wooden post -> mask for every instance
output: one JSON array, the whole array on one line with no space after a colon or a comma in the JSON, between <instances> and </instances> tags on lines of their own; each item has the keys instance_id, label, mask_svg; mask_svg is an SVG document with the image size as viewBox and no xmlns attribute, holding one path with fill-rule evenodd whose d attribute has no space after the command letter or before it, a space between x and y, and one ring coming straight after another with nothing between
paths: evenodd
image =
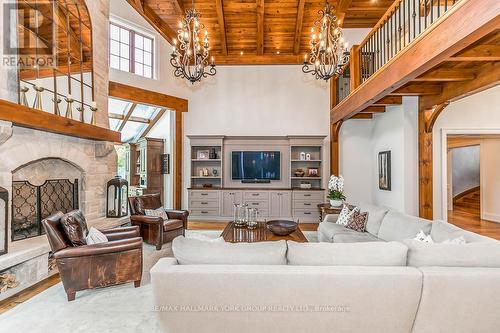
<instances>
[{"instance_id":1,"label":"wooden post","mask_svg":"<svg viewBox=\"0 0 500 333\"><path fill-rule=\"evenodd\" d=\"M425 106L427 102L424 96L419 99L418 127L419 141L419 216L428 219L433 219L433 138L432 133L434 124L437 118L444 109L449 103L448 101L430 108Z\"/></svg>"},{"instance_id":2,"label":"wooden post","mask_svg":"<svg viewBox=\"0 0 500 333\"><path fill-rule=\"evenodd\" d=\"M350 52L349 67L350 65L350 89L351 93L353 91L360 85L361 81L361 66L360 49L359 45L353 45Z\"/></svg>"},{"instance_id":3,"label":"wooden post","mask_svg":"<svg viewBox=\"0 0 500 333\"><path fill-rule=\"evenodd\" d=\"M339 139L340 129L343 122L344 121L339 121L331 125L331 143L330 160L330 164L331 174L336 175L338 176L340 171L339 150Z\"/></svg>"},{"instance_id":4,"label":"wooden post","mask_svg":"<svg viewBox=\"0 0 500 333\"><path fill-rule=\"evenodd\" d=\"M338 77L335 77L331 79L330 84L330 110L334 108L338 103L337 98L337 91L338 81Z\"/></svg>"},{"instance_id":5,"label":"wooden post","mask_svg":"<svg viewBox=\"0 0 500 333\"><path fill-rule=\"evenodd\" d=\"M173 203L174 209L182 209L182 188L183 156L183 133L182 122L183 112L176 110L175 113L175 135L174 152L173 156L174 160L174 192Z\"/></svg>"}]
</instances>

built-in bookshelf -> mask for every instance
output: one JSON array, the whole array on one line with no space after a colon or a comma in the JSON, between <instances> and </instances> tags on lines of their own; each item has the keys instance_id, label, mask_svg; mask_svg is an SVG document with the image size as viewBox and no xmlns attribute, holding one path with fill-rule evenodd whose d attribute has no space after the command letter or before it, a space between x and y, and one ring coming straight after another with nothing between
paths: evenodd
<instances>
[{"instance_id":1,"label":"built-in bookshelf","mask_svg":"<svg viewBox=\"0 0 500 333\"><path fill-rule=\"evenodd\" d=\"M301 144L297 143L290 146L290 179L291 187L295 189L304 188L303 184L310 184L310 189L317 189L322 188L323 170L323 158L322 154L323 146L321 145Z\"/></svg>"},{"instance_id":2,"label":"built-in bookshelf","mask_svg":"<svg viewBox=\"0 0 500 333\"><path fill-rule=\"evenodd\" d=\"M222 187L223 158L222 147L222 139L214 138L200 139L191 139L191 188L218 188Z\"/></svg>"}]
</instances>

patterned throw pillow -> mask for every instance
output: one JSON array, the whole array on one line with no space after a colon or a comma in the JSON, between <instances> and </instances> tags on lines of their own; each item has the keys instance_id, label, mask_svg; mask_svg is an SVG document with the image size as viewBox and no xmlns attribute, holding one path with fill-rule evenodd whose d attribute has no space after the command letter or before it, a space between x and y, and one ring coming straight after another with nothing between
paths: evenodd
<instances>
[{"instance_id":1,"label":"patterned throw pillow","mask_svg":"<svg viewBox=\"0 0 500 333\"><path fill-rule=\"evenodd\" d=\"M365 232L366 230L366 226L368 219L368 212L364 212L362 213L358 210L354 210L354 211L347 223L346 228L348 228L354 230L358 232Z\"/></svg>"},{"instance_id":2,"label":"patterned throw pillow","mask_svg":"<svg viewBox=\"0 0 500 333\"><path fill-rule=\"evenodd\" d=\"M64 231L73 246L79 246L86 245L86 237L88 233L88 230L85 218L80 210L75 210L65 214L61 218L61 224Z\"/></svg>"},{"instance_id":3,"label":"patterned throw pillow","mask_svg":"<svg viewBox=\"0 0 500 333\"><path fill-rule=\"evenodd\" d=\"M431 236L426 234L421 229L414 239L420 242L427 243L434 243L434 242Z\"/></svg>"},{"instance_id":4,"label":"patterned throw pillow","mask_svg":"<svg viewBox=\"0 0 500 333\"><path fill-rule=\"evenodd\" d=\"M144 211L146 216L155 216L160 217L164 220L168 220L168 216L164 209L165 208L159 207L161 208L153 209L145 209Z\"/></svg>"},{"instance_id":5,"label":"patterned throw pillow","mask_svg":"<svg viewBox=\"0 0 500 333\"><path fill-rule=\"evenodd\" d=\"M340 213L336 223L341 225L346 226L350 218L355 211L359 211L359 209L360 208L356 207L351 210L349 209L348 205L344 204L343 207L343 208Z\"/></svg>"},{"instance_id":6,"label":"patterned throw pillow","mask_svg":"<svg viewBox=\"0 0 500 333\"><path fill-rule=\"evenodd\" d=\"M108 240L107 236L97 229L93 227L91 227L87 235L86 239L87 245L97 244L102 243L108 242Z\"/></svg>"}]
</instances>

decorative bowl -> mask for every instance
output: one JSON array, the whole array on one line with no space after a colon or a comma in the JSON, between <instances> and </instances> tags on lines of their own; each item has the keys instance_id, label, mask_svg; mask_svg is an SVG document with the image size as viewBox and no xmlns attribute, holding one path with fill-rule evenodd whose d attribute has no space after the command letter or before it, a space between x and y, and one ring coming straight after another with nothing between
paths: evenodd
<instances>
[{"instance_id":1,"label":"decorative bowl","mask_svg":"<svg viewBox=\"0 0 500 333\"><path fill-rule=\"evenodd\" d=\"M286 220L271 220L266 223L266 227L274 234L280 236L286 236L290 234L296 230L298 226L297 222Z\"/></svg>"}]
</instances>

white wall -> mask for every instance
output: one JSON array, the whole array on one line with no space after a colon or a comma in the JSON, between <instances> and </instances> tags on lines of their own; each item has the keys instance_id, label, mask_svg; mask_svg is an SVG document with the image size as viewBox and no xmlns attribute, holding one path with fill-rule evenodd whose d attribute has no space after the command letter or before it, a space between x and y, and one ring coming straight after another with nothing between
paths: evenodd
<instances>
[{"instance_id":1,"label":"white wall","mask_svg":"<svg viewBox=\"0 0 500 333\"><path fill-rule=\"evenodd\" d=\"M414 215L418 214L418 140L417 117L418 111L417 98L410 97L402 99L404 104L400 105L387 107L384 114L376 115L373 120L350 120L342 125L340 141L341 148L341 172L346 180L346 195L349 201L355 203L368 202L389 207ZM391 191L380 190L378 186L378 152L391 150L391 168L392 172L391 183Z\"/></svg>"},{"instance_id":2,"label":"white wall","mask_svg":"<svg viewBox=\"0 0 500 333\"><path fill-rule=\"evenodd\" d=\"M461 130L470 134L477 130L478 134L481 130L495 130L500 131L500 114L499 110L500 100L500 86L496 86L480 93L475 94L452 103L447 107L437 119L433 129L433 196L434 218L438 219L443 217L442 204L443 187L442 174L442 136L441 134L443 130L455 130L457 135Z\"/></svg>"},{"instance_id":3,"label":"white wall","mask_svg":"<svg viewBox=\"0 0 500 333\"><path fill-rule=\"evenodd\" d=\"M480 186L480 145L475 146L461 147L451 149L452 159L452 191L453 197L467 190Z\"/></svg>"},{"instance_id":4,"label":"white wall","mask_svg":"<svg viewBox=\"0 0 500 333\"><path fill-rule=\"evenodd\" d=\"M484 139L481 143L481 218L492 221L500 222L500 139Z\"/></svg>"}]
</instances>

